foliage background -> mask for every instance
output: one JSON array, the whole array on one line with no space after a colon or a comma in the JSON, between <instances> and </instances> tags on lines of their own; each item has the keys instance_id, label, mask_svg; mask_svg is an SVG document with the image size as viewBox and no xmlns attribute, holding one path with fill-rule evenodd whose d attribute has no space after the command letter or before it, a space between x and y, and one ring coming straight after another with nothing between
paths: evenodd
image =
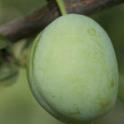
<instances>
[{"instance_id":1,"label":"foliage background","mask_svg":"<svg viewBox=\"0 0 124 124\"><path fill-rule=\"evenodd\" d=\"M1 81L0 90L0 124L63 124L55 119L50 115L42 108L39 105L35 100L31 93L26 77L26 73L24 69L20 69L20 73L18 79L18 81L11 86L7 87L4 87ZM108 33L112 40L116 52L119 65L120 77L119 88L120 86L119 95L119 99L116 106L115 107L109 114L99 119L94 122L96 124L124 124L124 103L123 105L124 97L124 5L123 5L102 11L99 12L92 16L95 20L101 24ZM36 9L41 7L46 4L46 0L0 0L0 25L4 24L5 23L14 19L18 19L30 13Z\"/></svg>"}]
</instances>

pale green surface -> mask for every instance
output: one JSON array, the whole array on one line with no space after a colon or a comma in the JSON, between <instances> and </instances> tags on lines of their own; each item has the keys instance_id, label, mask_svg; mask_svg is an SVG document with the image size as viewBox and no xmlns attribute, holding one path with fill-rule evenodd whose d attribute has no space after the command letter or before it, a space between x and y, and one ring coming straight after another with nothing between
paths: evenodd
<instances>
[{"instance_id":1,"label":"pale green surface","mask_svg":"<svg viewBox=\"0 0 124 124\"><path fill-rule=\"evenodd\" d=\"M33 61L32 62L33 64L30 71L31 84L35 94L38 100L48 111L56 116L60 116L61 118L75 120L88 120L96 117L106 112L112 107L115 102L117 93L118 85L118 73L116 60L112 45L110 40L107 35L101 27L92 20L86 17L72 14L73 15L68 15L60 18L56 20L51 24L44 30L40 39L40 42L35 44L36 50L34 49Z\"/></svg>"}]
</instances>

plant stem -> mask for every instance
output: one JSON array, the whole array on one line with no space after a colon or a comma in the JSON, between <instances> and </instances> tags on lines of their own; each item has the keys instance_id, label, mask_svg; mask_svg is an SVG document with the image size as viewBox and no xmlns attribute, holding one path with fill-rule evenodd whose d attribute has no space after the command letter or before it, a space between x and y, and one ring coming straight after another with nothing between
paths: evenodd
<instances>
[{"instance_id":1,"label":"plant stem","mask_svg":"<svg viewBox=\"0 0 124 124\"><path fill-rule=\"evenodd\" d=\"M66 15L67 13L65 6L65 4L63 0L56 0L57 3L62 15Z\"/></svg>"},{"instance_id":2,"label":"plant stem","mask_svg":"<svg viewBox=\"0 0 124 124\"><path fill-rule=\"evenodd\" d=\"M41 8L26 16L21 19L17 20L13 20L12 22L8 22L7 24L3 25L0 26L0 34L8 38L9 41L13 43L18 41L18 40L31 37L35 35L40 32L49 24L58 17L60 16L60 13L56 4L57 3L52 1L54 0L49 0L48 4ZM94 14L99 11L100 12L103 10L119 5L124 4L124 0L64 0L65 6L66 9L68 13L76 13L90 16L90 15ZM29 42L30 42L30 40L26 41ZM59 1L61 0L57 0Z\"/></svg>"}]
</instances>

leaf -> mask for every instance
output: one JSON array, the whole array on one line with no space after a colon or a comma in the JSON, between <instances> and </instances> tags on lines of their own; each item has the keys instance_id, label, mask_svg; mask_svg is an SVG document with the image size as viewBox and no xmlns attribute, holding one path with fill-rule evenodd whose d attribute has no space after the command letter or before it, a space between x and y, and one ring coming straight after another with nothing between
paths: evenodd
<instances>
[{"instance_id":1,"label":"leaf","mask_svg":"<svg viewBox=\"0 0 124 124\"><path fill-rule=\"evenodd\" d=\"M9 63L4 63L0 65L0 85L7 85L5 86L10 85L16 82L16 78L18 74L18 68L13 64L9 64L11 63L7 64Z\"/></svg>"},{"instance_id":2,"label":"leaf","mask_svg":"<svg viewBox=\"0 0 124 124\"><path fill-rule=\"evenodd\" d=\"M119 99L122 100L120 101L124 103L124 74L122 72L119 77L119 94L118 92Z\"/></svg>"},{"instance_id":3,"label":"leaf","mask_svg":"<svg viewBox=\"0 0 124 124\"><path fill-rule=\"evenodd\" d=\"M8 39L1 35L0 36L0 49L2 49L8 46L9 44L9 43Z\"/></svg>"}]
</instances>

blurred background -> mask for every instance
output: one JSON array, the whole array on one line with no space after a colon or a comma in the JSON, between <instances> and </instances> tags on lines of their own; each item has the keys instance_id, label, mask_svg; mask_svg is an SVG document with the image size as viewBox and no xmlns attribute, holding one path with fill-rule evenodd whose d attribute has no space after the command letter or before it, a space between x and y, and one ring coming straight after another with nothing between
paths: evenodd
<instances>
[{"instance_id":1,"label":"blurred background","mask_svg":"<svg viewBox=\"0 0 124 124\"><path fill-rule=\"evenodd\" d=\"M4 82L0 82L0 124L63 124L57 120L47 113L36 101L32 95L30 90L26 76L26 70L22 68L19 73L18 79L17 80L15 84L15 82L10 86L3 86L2 83ZM114 109L109 113L105 116L100 118L92 123L95 124L124 124L124 5L120 5L103 11L101 11L92 16L99 24L103 26L103 27L108 33L113 43L117 57L119 65L120 79L119 86L119 90L118 101ZM35 10L35 9L40 8L46 4L46 1L44 0L0 0L0 25L2 25L14 19L19 19Z\"/></svg>"}]
</instances>

